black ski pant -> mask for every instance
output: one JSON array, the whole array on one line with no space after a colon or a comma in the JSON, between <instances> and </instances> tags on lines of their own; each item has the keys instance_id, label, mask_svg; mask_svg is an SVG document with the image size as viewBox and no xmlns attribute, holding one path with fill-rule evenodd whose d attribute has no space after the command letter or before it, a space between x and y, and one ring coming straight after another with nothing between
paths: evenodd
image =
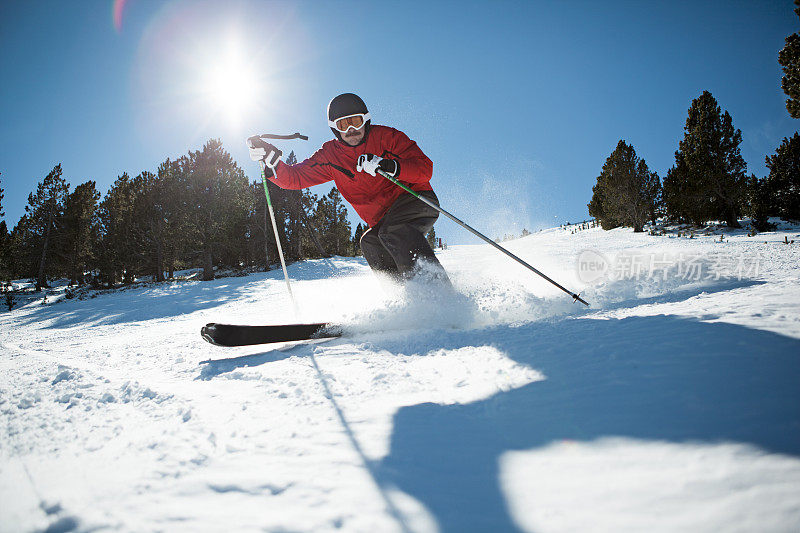
<instances>
[{"instance_id":1,"label":"black ski pant","mask_svg":"<svg viewBox=\"0 0 800 533\"><path fill-rule=\"evenodd\" d=\"M364 256L373 271L383 273L399 281L411 278L420 272L418 261L428 262L427 273L436 279L449 283L449 279L427 240L426 235L432 228L439 215L438 211L426 204L409 193L405 193L396 200L377 224L366 231L360 239L360 246ZM438 198L433 191L421 191L419 195L439 206Z\"/></svg>"}]
</instances>

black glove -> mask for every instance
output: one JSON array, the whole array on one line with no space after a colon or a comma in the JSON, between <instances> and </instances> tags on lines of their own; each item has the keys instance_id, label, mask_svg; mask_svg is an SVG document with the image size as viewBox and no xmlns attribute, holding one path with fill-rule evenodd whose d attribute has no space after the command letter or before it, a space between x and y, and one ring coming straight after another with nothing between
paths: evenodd
<instances>
[{"instance_id":1,"label":"black glove","mask_svg":"<svg viewBox=\"0 0 800 533\"><path fill-rule=\"evenodd\" d=\"M400 165L396 160L384 158L380 160L378 167L385 172L392 178L397 178L399 174L400 170Z\"/></svg>"}]
</instances>

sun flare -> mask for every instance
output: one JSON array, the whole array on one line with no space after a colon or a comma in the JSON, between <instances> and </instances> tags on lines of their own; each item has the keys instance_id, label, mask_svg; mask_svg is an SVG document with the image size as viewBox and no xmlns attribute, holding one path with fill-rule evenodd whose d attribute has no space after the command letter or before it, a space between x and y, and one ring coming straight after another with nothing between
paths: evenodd
<instances>
[{"instance_id":1,"label":"sun flare","mask_svg":"<svg viewBox=\"0 0 800 533\"><path fill-rule=\"evenodd\" d=\"M245 62L246 56L241 54L235 44L230 43L225 54L211 60L206 71L202 82L206 105L219 114L230 124L235 125L240 123L248 111L256 107L258 93L260 89L260 81L254 66Z\"/></svg>"}]
</instances>

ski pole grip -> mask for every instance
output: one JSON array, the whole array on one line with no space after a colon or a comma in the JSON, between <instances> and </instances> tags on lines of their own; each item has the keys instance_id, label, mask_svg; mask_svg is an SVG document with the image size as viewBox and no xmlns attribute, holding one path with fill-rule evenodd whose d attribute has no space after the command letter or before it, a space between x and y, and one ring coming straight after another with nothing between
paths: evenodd
<instances>
[{"instance_id":1,"label":"ski pole grip","mask_svg":"<svg viewBox=\"0 0 800 533\"><path fill-rule=\"evenodd\" d=\"M274 163L270 161L270 166L274 166L277 161L284 154L281 150L274 146L261 139L260 136L256 135L248 138L247 140L249 145L253 148L260 147L265 149L266 153L266 157L268 157L272 154L274 154Z\"/></svg>"},{"instance_id":2,"label":"ski pole grip","mask_svg":"<svg viewBox=\"0 0 800 533\"><path fill-rule=\"evenodd\" d=\"M294 139L309 140L308 136L299 133L295 133L290 135L268 134L263 134L255 136L264 139L290 140Z\"/></svg>"}]
</instances>

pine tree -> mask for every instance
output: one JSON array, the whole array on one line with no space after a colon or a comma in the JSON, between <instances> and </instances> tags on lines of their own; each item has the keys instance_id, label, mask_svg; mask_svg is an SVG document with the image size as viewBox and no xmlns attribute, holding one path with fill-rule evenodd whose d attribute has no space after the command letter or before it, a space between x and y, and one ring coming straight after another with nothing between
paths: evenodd
<instances>
[{"instance_id":1,"label":"pine tree","mask_svg":"<svg viewBox=\"0 0 800 533\"><path fill-rule=\"evenodd\" d=\"M602 183L604 179L602 174L597 178L597 182L593 189L593 194L591 200L587 205L589 214L600 222L601 226L604 230L610 230L622 225L621 221L617 220L610 210L606 206L610 201L606 199L606 186Z\"/></svg>"},{"instance_id":2,"label":"pine tree","mask_svg":"<svg viewBox=\"0 0 800 533\"><path fill-rule=\"evenodd\" d=\"M145 171L132 180L135 193L132 210L132 237L135 242L135 252L138 259L137 266L152 274L155 281L164 281L165 266L172 274L177 253L178 238L181 234L182 216L185 210L185 205L182 199L180 163L167 160L158 167L157 174Z\"/></svg>"},{"instance_id":3,"label":"pine tree","mask_svg":"<svg viewBox=\"0 0 800 533\"><path fill-rule=\"evenodd\" d=\"M710 92L704 91L701 96L694 100L689 109L685 127L685 134L675 154L676 164L668 173L664 180L664 202L668 216L691 221L699 226L709 220L725 220L729 227L740 227L737 220L743 206L747 180L745 176L746 164L740 154L741 130L734 129L731 116L727 111L723 112Z\"/></svg>"},{"instance_id":4,"label":"pine tree","mask_svg":"<svg viewBox=\"0 0 800 533\"><path fill-rule=\"evenodd\" d=\"M307 190L302 192L300 213L302 228L304 231L301 240L301 257L316 258L322 257L327 258L332 256L326 249L321 240L321 233L314 220L316 214L315 210L319 201L319 197Z\"/></svg>"},{"instance_id":5,"label":"pine tree","mask_svg":"<svg viewBox=\"0 0 800 533\"><path fill-rule=\"evenodd\" d=\"M119 280L126 284L134 281L137 256L135 237L135 211L134 206L137 195L134 182L127 173L123 173L113 184L102 200L98 208L98 216L100 237L97 250L98 264L102 277L108 285L112 286Z\"/></svg>"},{"instance_id":6,"label":"pine tree","mask_svg":"<svg viewBox=\"0 0 800 533\"><path fill-rule=\"evenodd\" d=\"M774 202L772 192L768 181L764 179L758 179L754 174L748 179L747 194L748 214L751 218L751 225L753 230L759 232L772 230L775 226L768 221L770 213L774 208Z\"/></svg>"},{"instance_id":7,"label":"pine tree","mask_svg":"<svg viewBox=\"0 0 800 533\"><path fill-rule=\"evenodd\" d=\"M800 220L800 134L796 133L790 138L784 138L782 143L777 149L774 155L766 157L766 166L771 171L766 181L772 201L771 209L772 213L787 219Z\"/></svg>"},{"instance_id":8,"label":"pine tree","mask_svg":"<svg viewBox=\"0 0 800 533\"><path fill-rule=\"evenodd\" d=\"M14 274L12 249L13 237L9 232L5 220L0 221L0 280L11 280ZM4 197L4 190L0 186L0 217L6 216L2 210L2 201Z\"/></svg>"},{"instance_id":9,"label":"pine tree","mask_svg":"<svg viewBox=\"0 0 800 533\"><path fill-rule=\"evenodd\" d=\"M0 280L6 280L11 279L12 274L11 267L11 236L8 231L6 222L4 220L0 222ZM2 210L2 200L4 196L2 187L0 187L0 217L6 216L5 215Z\"/></svg>"},{"instance_id":10,"label":"pine tree","mask_svg":"<svg viewBox=\"0 0 800 533\"><path fill-rule=\"evenodd\" d=\"M660 179L657 174L654 172L651 180L648 181L649 189L646 194L650 200L649 211L650 220L652 225L655 226L657 222L657 218L662 214L663 206L663 187Z\"/></svg>"},{"instance_id":11,"label":"pine tree","mask_svg":"<svg viewBox=\"0 0 800 533\"><path fill-rule=\"evenodd\" d=\"M781 83L782 88L785 94L789 97L786 101L786 109L793 118L800 118L800 33L795 33L788 36L785 41L785 46L779 53L778 59L784 73ZM800 17L800 0L793 1L797 7L793 10Z\"/></svg>"},{"instance_id":12,"label":"pine tree","mask_svg":"<svg viewBox=\"0 0 800 533\"><path fill-rule=\"evenodd\" d=\"M258 265L263 265L264 271L268 271L270 266L270 246L274 240L271 235L269 216L267 210L266 200L261 181L254 180L250 185L249 195L251 196L250 209L248 213L247 232L249 240L248 251L248 255L252 263Z\"/></svg>"},{"instance_id":13,"label":"pine tree","mask_svg":"<svg viewBox=\"0 0 800 533\"><path fill-rule=\"evenodd\" d=\"M27 226L30 234L36 241L39 258L37 276L37 291L47 286L46 278L48 262L50 257L52 240L54 236L57 222L63 211L65 199L69 190L69 185L62 176L62 169L60 163L38 184L36 193L30 193L28 200L28 204L25 208L27 219Z\"/></svg>"},{"instance_id":14,"label":"pine tree","mask_svg":"<svg viewBox=\"0 0 800 533\"><path fill-rule=\"evenodd\" d=\"M691 220L691 213L700 213L700 202L695 201L703 196L695 190L690 190L690 186L698 184L691 177L685 164L676 164L668 170L663 182L662 198L665 214L671 219L684 222L691 221L699 225L703 223L702 216L695 220ZM676 158L681 157L676 153Z\"/></svg>"},{"instance_id":15,"label":"pine tree","mask_svg":"<svg viewBox=\"0 0 800 533\"><path fill-rule=\"evenodd\" d=\"M13 274L11 266L11 250L12 236L9 234L5 220L1 220L0 223L0 280L4 281L12 279Z\"/></svg>"},{"instance_id":16,"label":"pine tree","mask_svg":"<svg viewBox=\"0 0 800 533\"><path fill-rule=\"evenodd\" d=\"M353 254L354 256L361 255L360 240L364 233L367 231L368 227L364 225L359 222L357 225L352 238Z\"/></svg>"},{"instance_id":17,"label":"pine tree","mask_svg":"<svg viewBox=\"0 0 800 533\"><path fill-rule=\"evenodd\" d=\"M188 228L202 254L203 264L203 280L214 279L214 259L222 256L229 242L232 227L239 227L243 232L248 214L251 198L248 194L249 186L248 181L242 170L222 147L221 141L214 139L207 142L201 151L190 152L186 161L187 185L186 193L191 202L187 218Z\"/></svg>"},{"instance_id":18,"label":"pine tree","mask_svg":"<svg viewBox=\"0 0 800 533\"><path fill-rule=\"evenodd\" d=\"M322 235L321 239L327 251L335 255L350 255L351 227L347 217L347 212L342 196L334 186L329 193L319 199L313 219L316 227L320 229Z\"/></svg>"},{"instance_id":19,"label":"pine tree","mask_svg":"<svg viewBox=\"0 0 800 533\"><path fill-rule=\"evenodd\" d=\"M638 157L633 146L627 144L624 140L620 140L616 148L607 159L597 180L592 199L588 205L590 215L600 220L604 229L625 225L633 227L635 232L641 232L646 221L652 216L660 188L659 177L655 172L650 172L644 160Z\"/></svg>"},{"instance_id":20,"label":"pine tree","mask_svg":"<svg viewBox=\"0 0 800 533\"><path fill-rule=\"evenodd\" d=\"M431 248L435 248L436 246L436 236L435 229L433 226L426 236L426 238Z\"/></svg>"},{"instance_id":21,"label":"pine tree","mask_svg":"<svg viewBox=\"0 0 800 533\"><path fill-rule=\"evenodd\" d=\"M152 187L148 191L152 208L151 217L148 223L155 260L155 270L158 280L162 277L165 269L169 280L173 278L174 271L185 247L185 237L189 204L186 197L186 177L182 171L183 166L181 160L172 161L168 158L158 167L156 177Z\"/></svg>"},{"instance_id":22,"label":"pine tree","mask_svg":"<svg viewBox=\"0 0 800 533\"><path fill-rule=\"evenodd\" d=\"M284 190L284 194L286 198L286 204L289 233L288 240L289 256L296 259L302 258L301 250L302 248L302 238L301 233L303 213L302 212L302 190ZM293 150L287 157L285 162L288 166L297 164L297 159Z\"/></svg>"},{"instance_id":23,"label":"pine tree","mask_svg":"<svg viewBox=\"0 0 800 533\"><path fill-rule=\"evenodd\" d=\"M28 215L24 214L20 219L10 233L10 243L7 250L9 267L11 274L11 278L28 277L35 277L36 267L38 263L36 256L36 251L38 244L31 228L31 224Z\"/></svg>"},{"instance_id":24,"label":"pine tree","mask_svg":"<svg viewBox=\"0 0 800 533\"><path fill-rule=\"evenodd\" d=\"M291 203L301 196L300 191L291 191L283 189L269 180L265 180L283 252L289 261L299 259L296 241L302 238L299 234L301 227L295 223L294 219L297 215L297 208ZM268 259L268 264L279 262L278 252L273 230L268 211L267 201L262 181L257 181L253 186L258 185L258 192L250 198L257 203L252 207L260 213L262 232L266 237L266 243L268 247L267 256L275 259ZM255 227L254 222L250 222L248 227ZM295 192L299 193L295 197L289 194Z\"/></svg>"},{"instance_id":25,"label":"pine tree","mask_svg":"<svg viewBox=\"0 0 800 533\"><path fill-rule=\"evenodd\" d=\"M61 224L62 233L61 254L64 259L64 267L70 278L70 284L75 285L84 281L83 277L94 246L95 236L93 232L96 228L94 221L100 194L96 189L95 181L88 181L77 186L74 191L66 198L64 212Z\"/></svg>"},{"instance_id":26,"label":"pine tree","mask_svg":"<svg viewBox=\"0 0 800 533\"><path fill-rule=\"evenodd\" d=\"M293 234L292 221L288 211L290 211L288 190L284 189L267 180L267 184L277 226L278 236L280 240L282 250L290 262L299 259L294 256L291 245L295 237L300 238ZM271 235L270 239L274 246L275 252L275 262L279 262L277 246L275 243L274 231L270 222L270 227L269 231Z\"/></svg>"}]
</instances>

